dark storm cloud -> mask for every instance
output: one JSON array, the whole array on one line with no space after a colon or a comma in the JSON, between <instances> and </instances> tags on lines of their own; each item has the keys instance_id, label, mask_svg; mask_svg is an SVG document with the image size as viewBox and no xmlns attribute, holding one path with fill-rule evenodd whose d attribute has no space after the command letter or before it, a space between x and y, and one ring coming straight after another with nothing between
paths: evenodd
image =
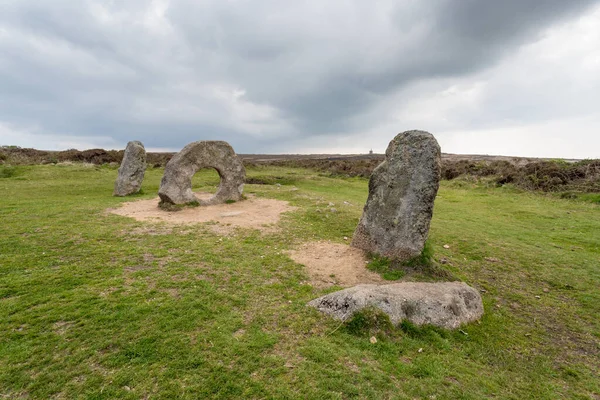
<instances>
[{"instance_id":1,"label":"dark storm cloud","mask_svg":"<svg viewBox=\"0 0 600 400\"><path fill-rule=\"evenodd\" d=\"M492 64L519 44L536 38L536 34L547 25L585 9L592 1L558 2L521 1L491 2L465 1L438 1L436 5L413 2L390 4L386 13L371 19L368 10L363 14L352 12L342 5L322 6L327 17L325 25L304 20L312 18L314 14L279 14L280 8L276 2L262 2L262 7L231 7L227 2L207 12L203 6L191 7L185 2L174 2L168 15L192 43L210 42L208 49L218 48L221 54L228 54L227 70L246 88L250 99L277 105L306 135L347 130L348 117L361 112L393 91L420 78L456 76L472 72ZM266 19L252 17L262 14ZM338 7L337 13L329 12Z\"/></svg>"},{"instance_id":2,"label":"dark storm cloud","mask_svg":"<svg viewBox=\"0 0 600 400\"><path fill-rule=\"evenodd\" d=\"M120 144L134 137L143 140L147 147L179 148L196 139L225 139L242 152L259 152L275 138L282 141L317 135L340 135L361 130L375 122L367 118L356 118L388 100L394 93L423 79L466 76L494 65L524 43L533 42L551 24L582 14L594 1L510 1L356 2L205 1L173 0L168 2L34 1L5 1L0 16L0 122L17 126L36 126L39 133L114 137Z\"/></svg>"}]
</instances>

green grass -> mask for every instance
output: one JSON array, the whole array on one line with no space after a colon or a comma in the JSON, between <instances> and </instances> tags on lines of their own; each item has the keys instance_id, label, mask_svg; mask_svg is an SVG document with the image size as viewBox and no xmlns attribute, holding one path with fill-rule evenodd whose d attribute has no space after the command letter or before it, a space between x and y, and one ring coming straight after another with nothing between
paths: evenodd
<instances>
[{"instance_id":1,"label":"green grass","mask_svg":"<svg viewBox=\"0 0 600 400\"><path fill-rule=\"evenodd\" d=\"M278 233L265 234L241 229L229 236L219 237L206 225L183 226L143 223L105 212L123 202L156 197L162 169L148 169L141 194L126 198L111 197L117 168L59 164L18 168L0 176L3 199L0 209L0 398L134 399L149 398L415 399L483 399L597 399L600 394L600 321L600 209L597 203L521 192L509 187L485 187L472 182L442 182L428 239L435 258L449 260L439 268L481 290L486 313L481 321L453 332L405 324L393 329L377 316L363 315L344 326L306 306L307 302L327 292L307 285L304 267L292 261L284 252L305 241L325 239L341 243L353 233L367 195L367 180L331 178L306 170L269 167L248 169L248 176L263 184L247 184L244 193L289 201L299 209L284 216ZM219 181L215 171L205 171L194 176L194 189L214 192ZM324 212L334 202L337 213ZM369 341L370 335L377 336L377 344Z\"/></svg>"},{"instance_id":2,"label":"green grass","mask_svg":"<svg viewBox=\"0 0 600 400\"><path fill-rule=\"evenodd\" d=\"M19 175L21 168L16 166L6 165L0 165L0 179L3 178L13 178Z\"/></svg>"},{"instance_id":3,"label":"green grass","mask_svg":"<svg viewBox=\"0 0 600 400\"><path fill-rule=\"evenodd\" d=\"M417 256L402 263L401 265L407 267L417 268L419 267L424 268L433 266L434 260L434 252L433 247L429 241L426 241L423 249L421 253Z\"/></svg>"},{"instance_id":4,"label":"green grass","mask_svg":"<svg viewBox=\"0 0 600 400\"><path fill-rule=\"evenodd\" d=\"M392 267L392 260L386 257L375 254L372 254L368 263L366 267L370 270L379 273L384 279L392 281L401 279L406 273L401 269Z\"/></svg>"},{"instance_id":5,"label":"green grass","mask_svg":"<svg viewBox=\"0 0 600 400\"><path fill-rule=\"evenodd\" d=\"M435 261L433 247L430 241L426 241L421 254L405 261L395 260L376 254L369 254L366 268L379 274L383 279L392 281L402 279L410 281L454 281L459 279L449 271L443 268L440 264Z\"/></svg>"}]
</instances>

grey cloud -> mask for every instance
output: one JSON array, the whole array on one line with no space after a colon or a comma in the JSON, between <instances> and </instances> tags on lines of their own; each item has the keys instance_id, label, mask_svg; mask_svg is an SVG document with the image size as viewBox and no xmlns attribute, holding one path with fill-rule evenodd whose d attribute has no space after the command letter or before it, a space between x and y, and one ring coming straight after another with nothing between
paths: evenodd
<instances>
[{"instance_id":1,"label":"grey cloud","mask_svg":"<svg viewBox=\"0 0 600 400\"><path fill-rule=\"evenodd\" d=\"M126 141L133 136L144 139L147 147L180 147L197 138L230 140L242 152L260 151L268 140L259 135L249 135L233 122L226 103L215 103L209 96L184 89L214 85L245 91L244 100L273 109L288 131L281 131L281 137L309 138L313 136L361 131L376 121L360 117L404 88L423 79L466 76L494 65L522 44L536 40L541 31L552 24L583 13L594 1L487 1L381 2L374 6L365 2L283 2L272 0L240 2L172 0L166 12L166 31L155 31L143 24L150 2L98 2L115 21L105 21L89 6L92 2L22 0L5 5L0 20L0 89L0 121L22 125L35 124L48 134L107 135ZM203 116L186 115L189 120L179 122L177 112L191 106L189 114L202 111ZM171 106L174 114L160 119L152 109L158 109ZM149 107L141 111L141 102Z\"/></svg>"},{"instance_id":2,"label":"grey cloud","mask_svg":"<svg viewBox=\"0 0 600 400\"><path fill-rule=\"evenodd\" d=\"M484 43L494 43L509 39L516 39L525 34L538 31L550 22L570 17L579 13L586 7L595 3L594 1L532 0L477 1L476 1L446 1L439 13L440 17L439 22L442 29L450 31L453 36L462 38L472 42L477 41Z\"/></svg>"},{"instance_id":3,"label":"grey cloud","mask_svg":"<svg viewBox=\"0 0 600 400\"><path fill-rule=\"evenodd\" d=\"M378 101L385 101L386 95L416 80L432 77L461 76L491 65L519 44L536 39L536 34L547 25L585 9L592 1L559 2L519 1L496 2L456 1L437 1L437 7L416 3L393 5L388 16L357 29L370 40L354 36L349 32L349 41L336 40L336 31L348 28L338 23L341 15L331 15L331 24L325 28L319 25L317 34L310 32L312 21L303 21L301 14L291 21L288 27L271 17L281 9L274 2L268 7L251 10L220 6L205 14L199 5L191 13L189 5L179 1L171 9L169 15L175 26L179 26L190 41L200 43L202 38L212 38L212 43L218 43L220 54L229 54L227 67L231 79L248 89L249 98L278 106L307 135L346 130L347 118L360 113ZM370 47L390 49L372 55ZM380 29L372 24L379 24L390 29ZM266 20L252 17L260 13ZM410 43L403 40L404 36L411 36ZM418 31L414 38L410 35L413 30Z\"/></svg>"}]
</instances>

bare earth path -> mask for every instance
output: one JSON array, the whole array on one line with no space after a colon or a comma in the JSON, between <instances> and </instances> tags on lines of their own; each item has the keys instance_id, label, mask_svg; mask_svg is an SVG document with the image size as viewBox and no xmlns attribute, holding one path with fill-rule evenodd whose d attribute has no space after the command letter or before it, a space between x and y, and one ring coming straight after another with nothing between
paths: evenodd
<instances>
[{"instance_id":1,"label":"bare earth path","mask_svg":"<svg viewBox=\"0 0 600 400\"><path fill-rule=\"evenodd\" d=\"M326 241L304 243L298 248L289 252L290 257L297 263L305 265L313 286L321 288L336 285L344 287L349 287L364 283L375 284L384 282L380 275L366 269L366 259L363 251L344 244L334 243Z\"/></svg>"},{"instance_id":2,"label":"bare earth path","mask_svg":"<svg viewBox=\"0 0 600 400\"><path fill-rule=\"evenodd\" d=\"M222 234L227 233L237 227L257 229L263 231L274 231L282 213L295 210L288 202L272 199L257 198L249 195L248 199L230 204L222 204L207 206L185 208L179 211L165 211L158 207L159 197L148 200L142 200L124 203L121 207L107 211L119 215L133 218L139 221L152 222L164 222L172 224L194 224L212 222L216 223L209 226L217 233ZM201 198L209 198L212 194L196 193Z\"/></svg>"}]
</instances>

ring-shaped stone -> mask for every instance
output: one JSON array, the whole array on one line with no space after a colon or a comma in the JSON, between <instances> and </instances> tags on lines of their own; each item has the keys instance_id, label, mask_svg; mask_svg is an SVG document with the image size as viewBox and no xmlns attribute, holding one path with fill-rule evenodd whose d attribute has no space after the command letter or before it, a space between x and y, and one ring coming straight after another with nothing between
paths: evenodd
<instances>
[{"instance_id":1,"label":"ring-shaped stone","mask_svg":"<svg viewBox=\"0 0 600 400\"><path fill-rule=\"evenodd\" d=\"M159 197L163 203L178 205L191 204L199 204L203 206L218 204L230 201L239 201L242 197L245 178L245 169L240 158L236 154L231 146L226 141L197 141L187 145L167 163L159 190ZM192 191L192 178L196 172L203 168L214 168L220 176L220 184L217 191L213 197L207 200L198 199Z\"/></svg>"}]
</instances>

